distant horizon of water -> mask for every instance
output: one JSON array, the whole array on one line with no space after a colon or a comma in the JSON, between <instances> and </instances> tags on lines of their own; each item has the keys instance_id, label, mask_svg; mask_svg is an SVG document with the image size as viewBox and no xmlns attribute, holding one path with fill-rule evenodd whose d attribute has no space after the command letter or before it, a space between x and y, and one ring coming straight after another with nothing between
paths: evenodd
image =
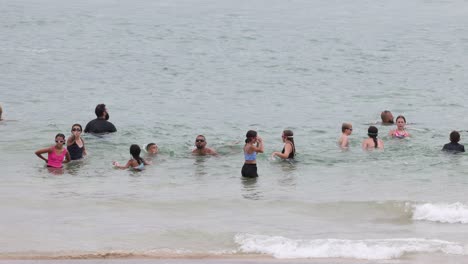
<instances>
[{"instance_id":1,"label":"distant horizon of water","mask_svg":"<svg viewBox=\"0 0 468 264\"><path fill-rule=\"evenodd\" d=\"M1 2L0 31L0 102L5 120L0 122L0 211L0 259L97 258L103 257L198 258L264 257L285 260L329 261L335 263L414 263L431 259L435 262L466 263L468 259L468 210L466 169L468 165L466 154L449 155L440 151L452 130L460 130L462 145L468 137L466 116L468 52L468 4L461 0L437 1L421 0L409 1L287 1L141 0L132 2L105 0L75 2L18 0ZM89 155L86 159L65 165L63 174L52 174L34 154L37 149L53 145L56 133L69 135L72 124L79 123L83 126L95 117L93 108L100 103L106 104L117 133L99 137L87 134L83 135ZM258 155L258 180L241 179L245 133L250 129L256 129L265 142L265 153ZM143 146L151 142L158 144L160 153L143 172L113 169L112 161L127 162L131 143ZM377 124L383 109L406 117L411 138L403 140L391 139L387 133L394 127ZM296 162L271 160L271 153L282 149L281 133L285 129L293 129L297 152ZM361 145L370 124L375 124L385 145L385 151L361 151ZM217 150L220 156L199 157L190 154L198 134L205 135L209 146ZM353 123L350 151L341 151L337 146L343 121Z\"/></svg>"}]
</instances>

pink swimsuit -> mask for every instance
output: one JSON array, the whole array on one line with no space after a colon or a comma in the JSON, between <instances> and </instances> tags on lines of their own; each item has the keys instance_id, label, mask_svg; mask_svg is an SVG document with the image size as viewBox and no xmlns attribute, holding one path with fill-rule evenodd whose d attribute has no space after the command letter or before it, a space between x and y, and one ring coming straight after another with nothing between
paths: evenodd
<instances>
[{"instance_id":1,"label":"pink swimsuit","mask_svg":"<svg viewBox=\"0 0 468 264\"><path fill-rule=\"evenodd\" d=\"M394 136L394 137L399 138L403 138L408 136L408 132L405 131L401 132L397 129L396 131L395 129Z\"/></svg>"},{"instance_id":2,"label":"pink swimsuit","mask_svg":"<svg viewBox=\"0 0 468 264\"><path fill-rule=\"evenodd\" d=\"M48 154L48 159L47 166L49 167L60 168L62 167L62 163L67 152L67 148L63 148L62 154L58 155L55 152L55 146L52 146L50 151Z\"/></svg>"}]
</instances>

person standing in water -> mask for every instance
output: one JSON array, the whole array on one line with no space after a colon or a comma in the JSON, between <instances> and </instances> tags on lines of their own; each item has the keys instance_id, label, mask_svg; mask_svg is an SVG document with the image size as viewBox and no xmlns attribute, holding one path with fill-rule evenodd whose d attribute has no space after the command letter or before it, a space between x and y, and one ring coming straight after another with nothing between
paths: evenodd
<instances>
[{"instance_id":1,"label":"person standing in water","mask_svg":"<svg viewBox=\"0 0 468 264\"><path fill-rule=\"evenodd\" d=\"M364 150L377 149L382 149L384 148L384 144L382 140L377 138L378 134L378 129L374 126L370 126L368 129L368 134L369 138L365 139L362 143L362 147Z\"/></svg>"},{"instance_id":2,"label":"person standing in water","mask_svg":"<svg viewBox=\"0 0 468 264\"><path fill-rule=\"evenodd\" d=\"M284 143L284 146L281 152L273 152L271 156L273 158L276 156L281 158L282 159L294 159L295 153L295 146L294 142L293 133L291 130L284 130L282 134L282 139Z\"/></svg>"},{"instance_id":3,"label":"person standing in water","mask_svg":"<svg viewBox=\"0 0 468 264\"><path fill-rule=\"evenodd\" d=\"M392 136L392 137L402 139L410 136L410 134L406 131L405 127L406 123L406 120L404 116L401 115L397 117L396 120L397 129L389 131L389 135Z\"/></svg>"},{"instance_id":4,"label":"person standing in water","mask_svg":"<svg viewBox=\"0 0 468 264\"><path fill-rule=\"evenodd\" d=\"M50 147L37 150L35 153L38 157L46 162L47 167L54 168L63 168L63 163L67 163L71 161L70 155L67 150L67 149L63 147L66 142L65 139L65 135L60 133L56 135L55 140L56 144ZM47 153L48 157L46 158L41 155Z\"/></svg>"},{"instance_id":5,"label":"person standing in water","mask_svg":"<svg viewBox=\"0 0 468 264\"><path fill-rule=\"evenodd\" d=\"M249 130L246 134L245 146L243 147L244 152L244 156L245 162L242 168L241 173L243 177L253 178L258 177L257 170L256 161L256 157L257 153L263 153L264 149L263 140L257 136L257 132L253 130Z\"/></svg>"},{"instance_id":6,"label":"person standing in water","mask_svg":"<svg viewBox=\"0 0 468 264\"><path fill-rule=\"evenodd\" d=\"M442 150L445 151L455 153L461 152L465 152L464 145L458 143L460 140L460 136L459 132L455 131L452 131L450 134L450 143L448 143L444 145Z\"/></svg>"},{"instance_id":7,"label":"person standing in water","mask_svg":"<svg viewBox=\"0 0 468 264\"><path fill-rule=\"evenodd\" d=\"M351 123L343 123L342 126L342 134L338 141L339 146L343 149L347 149L349 146L349 138L348 138L351 134L353 130L352 125Z\"/></svg>"},{"instance_id":8,"label":"person standing in water","mask_svg":"<svg viewBox=\"0 0 468 264\"><path fill-rule=\"evenodd\" d=\"M117 131L115 127L112 123L108 121L109 117L108 109L107 108L105 104L98 104L95 109L95 113L97 117L96 119L90 121L86 126L84 132L87 133L93 133L97 134L108 133L112 133Z\"/></svg>"},{"instance_id":9,"label":"person standing in water","mask_svg":"<svg viewBox=\"0 0 468 264\"><path fill-rule=\"evenodd\" d=\"M71 160L78 160L83 158L83 156L87 155L85 147L84 141L81 137L82 130L82 126L79 124L73 124L71 130L72 134L67 140L67 149L70 154Z\"/></svg>"}]
</instances>

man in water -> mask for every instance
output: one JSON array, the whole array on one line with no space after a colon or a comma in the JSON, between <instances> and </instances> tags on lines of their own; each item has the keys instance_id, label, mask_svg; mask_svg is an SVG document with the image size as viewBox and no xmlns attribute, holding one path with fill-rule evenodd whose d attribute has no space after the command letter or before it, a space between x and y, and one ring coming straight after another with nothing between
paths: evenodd
<instances>
[{"instance_id":1,"label":"man in water","mask_svg":"<svg viewBox=\"0 0 468 264\"><path fill-rule=\"evenodd\" d=\"M394 124L393 118L394 120L394 118L391 112L387 110L386 110L381 113L382 124L385 125L390 125Z\"/></svg>"},{"instance_id":2,"label":"man in water","mask_svg":"<svg viewBox=\"0 0 468 264\"><path fill-rule=\"evenodd\" d=\"M206 147L207 142L205 137L202 135L198 135L196 138L195 142L196 150L195 148L192 152L192 154L205 155L217 155L216 151L210 148Z\"/></svg>"},{"instance_id":3,"label":"man in water","mask_svg":"<svg viewBox=\"0 0 468 264\"><path fill-rule=\"evenodd\" d=\"M108 111L105 105L106 104L98 104L95 109L95 113L97 117L97 118L89 122L86 126L84 132L87 133L97 133L95 134L110 133L115 132L117 131L115 127L112 123L108 121L109 117Z\"/></svg>"},{"instance_id":4,"label":"man in water","mask_svg":"<svg viewBox=\"0 0 468 264\"><path fill-rule=\"evenodd\" d=\"M464 146L458 143L460 139L460 135L459 132L455 131L452 131L450 135L450 140L451 142L447 144L445 144L442 150L445 151L456 153L461 152L465 152Z\"/></svg>"}]
</instances>

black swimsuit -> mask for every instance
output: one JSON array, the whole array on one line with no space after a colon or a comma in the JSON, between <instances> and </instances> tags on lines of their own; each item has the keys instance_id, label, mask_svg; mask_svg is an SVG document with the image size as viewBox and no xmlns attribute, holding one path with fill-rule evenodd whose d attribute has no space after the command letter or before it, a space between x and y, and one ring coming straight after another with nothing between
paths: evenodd
<instances>
[{"instance_id":1,"label":"black swimsuit","mask_svg":"<svg viewBox=\"0 0 468 264\"><path fill-rule=\"evenodd\" d=\"M75 142L71 145L66 147L69 152L71 161L72 160L77 160L83 158L84 142L83 145L81 148L78 146L76 142Z\"/></svg>"},{"instance_id":2,"label":"black swimsuit","mask_svg":"<svg viewBox=\"0 0 468 264\"><path fill-rule=\"evenodd\" d=\"M294 159L295 153L295 149L294 144L293 144L289 142L287 143L290 143L292 146L292 151L289 153L288 158L289 159ZM281 153L284 153L285 152L285 148L283 146L283 149Z\"/></svg>"}]
</instances>

